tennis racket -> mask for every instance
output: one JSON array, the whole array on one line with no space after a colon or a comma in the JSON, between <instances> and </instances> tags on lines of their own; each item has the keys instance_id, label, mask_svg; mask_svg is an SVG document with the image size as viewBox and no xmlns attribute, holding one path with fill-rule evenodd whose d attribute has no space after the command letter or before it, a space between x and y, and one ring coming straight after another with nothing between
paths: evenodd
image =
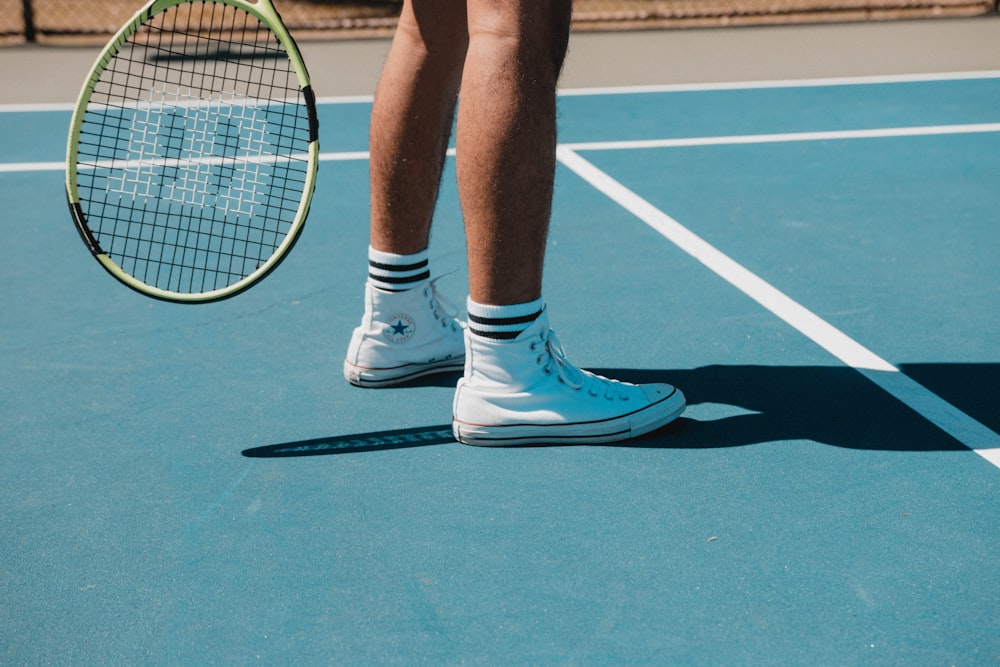
<instances>
[{"instance_id":1,"label":"tennis racket","mask_svg":"<svg viewBox=\"0 0 1000 667\"><path fill-rule=\"evenodd\" d=\"M315 100L305 63L270 0L151 0L108 42L86 79L76 106L68 138L66 188L72 216L86 245L103 267L122 283L150 297L177 302L209 302L237 295L269 274L289 252L303 228L314 189L319 151Z\"/></svg>"}]
</instances>

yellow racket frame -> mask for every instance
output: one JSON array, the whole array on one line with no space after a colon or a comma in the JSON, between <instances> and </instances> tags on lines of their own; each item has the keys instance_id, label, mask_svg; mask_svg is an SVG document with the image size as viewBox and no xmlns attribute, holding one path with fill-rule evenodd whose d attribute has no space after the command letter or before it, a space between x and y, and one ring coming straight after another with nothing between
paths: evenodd
<instances>
[{"instance_id":1,"label":"yellow racket frame","mask_svg":"<svg viewBox=\"0 0 1000 667\"><path fill-rule=\"evenodd\" d=\"M66 192L73 219L79 232L93 255L110 274L128 287L153 298L180 303L205 303L228 298L246 290L268 275L287 255L300 235L310 208L318 171L319 146L315 99L306 65L296 44L270 0L152 0L132 16L111 39L100 53L86 78L73 112L67 147ZM148 284L129 274L102 250L88 226L80 202L77 167L78 144L87 107L103 72L131 36L154 16L167 9L197 2L213 2L238 8L254 16L272 32L287 54L295 73L309 111L310 131L304 192L288 233L273 254L252 273L226 287L210 291L186 293L162 289Z\"/></svg>"}]
</instances>

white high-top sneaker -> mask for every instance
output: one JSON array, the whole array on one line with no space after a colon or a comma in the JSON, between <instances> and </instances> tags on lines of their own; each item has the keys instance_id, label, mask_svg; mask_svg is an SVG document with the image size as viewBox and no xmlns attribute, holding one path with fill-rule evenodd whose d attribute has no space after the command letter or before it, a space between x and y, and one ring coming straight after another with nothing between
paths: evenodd
<instances>
[{"instance_id":1,"label":"white high-top sneaker","mask_svg":"<svg viewBox=\"0 0 1000 667\"><path fill-rule=\"evenodd\" d=\"M466 445L499 446L543 443L592 444L625 440L653 431L678 417L687 406L682 392L668 384L637 385L613 380L576 368L567 361L555 333L549 329L547 314L544 310L531 326L511 341L495 341L466 332L466 359L464 376L458 383L453 406L453 431L456 439Z\"/></svg>"},{"instance_id":2,"label":"white high-top sneaker","mask_svg":"<svg viewBox=\"0 0 1000 667\"><path fill-rule=\"evenodd\" d=\"M365 311L361 325L354 330L344 364L344 376L352 384L363 387L383 387L397 384L431 374L459 371L463 368L465 349L462 323L444 310L433 280L428 280L409 290L401 292L388 292L366 284L365 293Z\"/></svg>"}]
</instances>

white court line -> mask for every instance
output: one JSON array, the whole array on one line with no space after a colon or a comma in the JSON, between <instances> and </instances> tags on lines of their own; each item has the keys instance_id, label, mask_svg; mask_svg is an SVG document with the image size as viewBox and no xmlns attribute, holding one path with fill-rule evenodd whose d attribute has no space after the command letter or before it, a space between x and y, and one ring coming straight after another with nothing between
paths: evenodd
<instances>
[{"instance_id":1,"label":"white court line","mask_svg":"<svg viewBox=\"0 0 1000 667\"><path fill-rule=\"evenodd\" d=\"M692 147L697 146L714 146L831 140L907 137L1000 132L1000 123L970 124L867 129L767 134L715 136L648 140L629 140L606 142L581 142L560 144L561 149L570 151ZM24 163L0 163L0 172L61 171L66 168L63 162L28 162ZM366 160L370 157L367 151L327 152L319 154L319 161L341 161ZM454 149L450 149L447 154L454 156Z\"/></svg>"},{"instance_id":2,"label":"white court line","mask_svg":"<svg viewBox=\"0 0 1000 667\"><path fill-rule=\"evenodd\" d=\"M867 85L994 79L1000 77L1000 70L975 71L843 77L719 82L577 88L560 88L558 96L617 95L634 94L739 90ZM0 113L45 112L66 112L75 110L76 103L9 103L0 105ZM362 104L372 104L374 95L323 96L316 99L317 105Z\"/></svg>"},{"instance_id":3,"label":"white court line","mask_svg":"<svg viewBox=\"0 0 1000 667\"><path fill-rule=\"evenodd\" d=\"M613 150L655 148L671 148L722 145L733 145L813 141L905 137L1000 132L1000 123L979 123L973 124L900 127L851 130L821 131L720 136L643 140L627 140L600 142L584 142L559 144L563 149L576 151L585 150Z\"/></svg>"},{"instance_id":4,"label":"white court line","mask_svg":"<svg viewBox=\"0 0 1000 667\"><path fill-rule=\"evenodd\" d=\"M71 112L75 110L76 102L71 103L14 103L0 104L0 113L59 112ZM362 104L373 102L373 95L358 95L354 96L336 96L320 97L316 99L317 105Z\"/></svg>"},{"instance_id":5,"label":"white court line","mask_svg":"<svg viewBox=\"0 0 1000 667\"><path fill-rule=\"evenodd\" d=\"M66 171L66 162L33 162L31 163L0 163L0 173L34 172L41 171ZM156 166L164 166L172 162L180 164L193 163L222 163L222 158L201 158L184 161L153 160L141 161L120 161L116 163L110 161L100 162L97 166L108 168L114 166L118 168L131 168L143 165ZM367 160L369 156L368 152L358 151L359 152L322 153L318 156L320 161L354 161ZM261 158L248 157L239 161L246 162L255 162L268 163L290 158L269 156ZM305 160L307 156L296 156L295 159Z\"/></svg>"},{"instance_id":6,"label":"white court line","mask_svg":"<svg viewBox=\"0 0 1000 667\"><path fill-rule=\"evenodd\" d=\"M8 103L6 104L0 104L0 113L15 113L38 112L58 112L73 111L76 105L71 103Z\"/></svg>"},{"instance_id":7,"label":"white court line","mask_svg":"<svg viewBox=\"0 0 1000 667\"><path fill-rule=\"evenodd\" d=\"M369 151L354 151L352 152L329 152L325 153L321 152L318 156L319 162L330 161L357 161L368 160L370 156Z\"/></svg>"},{"instance_id":8,"label":"white court line","mask_svg":"<svg viewBox=\"0 0 1000 667\"><path fill-rule=\"evenodd\" d=\"M28 162L26 163L0 163L0 173L14 173L27 172L50 171L65 171L66 167L66 162Z\"/></svg>"},{"instance_id":9,"label":"white court line","mask_svg":"<svg viewBox=\"0 0 1000 667\"><path fill-rule=\"evenodd\" d=\"M558 150L559 162L728 282L833 355L991 463L1000 468L1000 436L990 429L905 375L897 368L846 335L729 257L580 156L571 149L561 146Z\"/></svg>"},{"instance_id":10,"label":"white court line","mask_svg":"<svg viewBox=\"0 0 1000 667\"><path fill-rule=\"evenodd\" d=\"M573 96L712 91L868 85L992 79L1000 77L1000 70L976 71L837 77L775 80L737 81L724 82L573 88L558 89L559 96ZM65 112L74 110L76 103L11 103L0 105L0 112ZM320 105L353 104L368 104L373 103L374 95L319 96L316 101Z\"/></svg>"},{"instance_id":11,"label":"white court line","mask_svg":"<svg viewBox=\"0 0 1000 667\"><path fill-rule=\"evenodd\" d=\"M717 91L814 87L869 85L991 79L1000 78L1000 70L975 71L863 76L773 80L741 81L723 82L597 87L560 89L559 96L575 96Z\"/></svg>"}]
</instances>

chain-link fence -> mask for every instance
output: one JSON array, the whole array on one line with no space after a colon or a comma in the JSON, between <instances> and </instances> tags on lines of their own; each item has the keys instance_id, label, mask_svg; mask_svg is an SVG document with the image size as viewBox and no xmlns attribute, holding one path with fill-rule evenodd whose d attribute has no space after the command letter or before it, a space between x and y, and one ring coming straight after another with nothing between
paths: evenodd
<instances>
[{"instance_id":1,"label":"chain-link fence","mask_svg":"<svg viewBox=\"0 0 1000 667\"><path fill-rule=\"evenodd\" d=\"M648 27L697 27L777 23L871 20L943 16L974 16L996 13L999 0L574 0L574 30L632 29ZM98 43L104 41L142 5L138 0L0 0L0 43L40 42L45 43ZM287 25L298 39L384 36L391 33L400 10L401 0L275 0Z\"/></svg>"}]
</instances>

